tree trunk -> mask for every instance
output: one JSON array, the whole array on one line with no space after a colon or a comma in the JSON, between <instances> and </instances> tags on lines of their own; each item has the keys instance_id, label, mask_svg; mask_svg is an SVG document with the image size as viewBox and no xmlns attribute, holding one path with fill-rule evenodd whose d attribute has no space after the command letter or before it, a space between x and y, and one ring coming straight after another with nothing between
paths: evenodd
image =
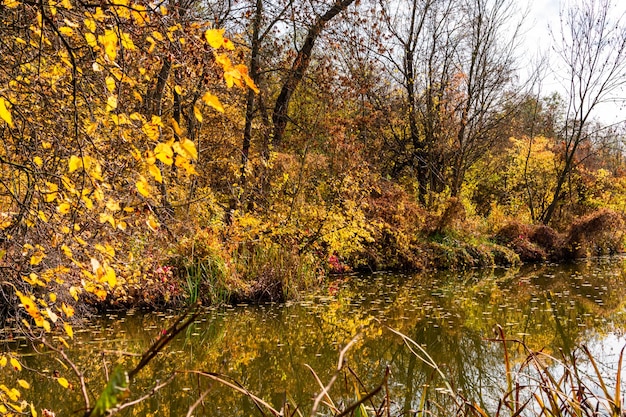
<instances>
[{"instance_id":1,"label":"tree trunk","mask_svg":"<svg viewBox=\"0 0 626 417\"><path fill-rule=\"evenodd\" d=\"M240 186L245 190L246 175L246 171L251 143L252 129L252 123L254 116L255 94L252 89L248 89L246 103L245 123L243 136L241 168L240 173ZM259 76L259 60L260 40L259 36L261 20L263 11L262 4L262 0L256 0L255 15L253 23L253 30L251 44L251 56L250 61L249 74L256 86L258 86Z\"/></svg>"},{"instance_id":2,"label":"tree trunk","mask_svg":"<svg viewBox=\"0 0 626 417\"><path fill-rule=\"evenodd\" d=\"M308 32L306 36L302 47L298 53L284 82L279 95L275 103L272 119L274 128L272 137L270 143L276 149L280 148L285 130L288 122L288 108L292 95L302 79L309 65L314 45L319 35L329 21L352 4L356 0L342 0L336 2L326 13L318 18Z\"/></svg>"}]
</instances>

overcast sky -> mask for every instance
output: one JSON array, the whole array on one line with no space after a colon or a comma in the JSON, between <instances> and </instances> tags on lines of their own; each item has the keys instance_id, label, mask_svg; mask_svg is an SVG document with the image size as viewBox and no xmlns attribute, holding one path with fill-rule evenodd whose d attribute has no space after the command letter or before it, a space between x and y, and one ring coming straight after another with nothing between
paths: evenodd
<instances>
[{"instance_id":1,"label":"overcast sky","mask_svg":"<svg viewBox=\"0 0 626 417\"><path fill-rule=\"evenodd\" d=\"M544 81L541 92L544 97L556 91L564 95L564 89L558 79L558 75L554 73L555 64L557 59L550 47L554 42L550 29L558 40L560 32L560 10L569 4L579 3L586 0L528 0L530 9L526 24L525 41L523 47L527 52L522 58L526 60L535 59L542 52L550 53L553 61L552 71ZM594 115L601 121L608 124L626 119L626 110L620 108L615 104L603 104ZM613 4L617 16L626 10L626 2L622 0L617 1L613 0ZM519 0L521 9L526 1Z\"/></svg>"}]
</instances>

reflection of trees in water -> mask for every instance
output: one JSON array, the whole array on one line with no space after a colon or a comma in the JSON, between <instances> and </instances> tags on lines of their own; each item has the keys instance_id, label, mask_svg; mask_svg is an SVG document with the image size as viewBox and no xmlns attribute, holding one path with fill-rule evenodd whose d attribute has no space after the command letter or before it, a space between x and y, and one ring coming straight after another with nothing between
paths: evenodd
<instances>
[{"instance_id":1,"label":"reflection of trees in water","mask_svg":"<svg viewBox=\"0 0 626 417\"><path fill-rule=\"evenodd\" d=\"M449 409L455 408L451 397L433 390L444 385L433 369L415 357L397 336L386 330L385 326L396 329L425 347L456 390L490 410L505 384L501 343L484 341L492 336L496 323L504 328L508 337L521 339L533 349L554 352L565 350L582 341L593 327L600 334L624 322L603 323L602 318L612 318L615 312L623 309L624 263L616 260L609 262L575 264L567 267L535 266L520 271L500 270L409 276L382 274L344 281L337 294L316 297L306 302L285 307L273 305L207 312L140 374L133 395L177 370L195 369L228 375L278 408L286 396L301 407L305 415L319 387L304 364L311 365L324 383L329 380L337 366L338 352L356 333L363 332L362 339L347 353L347 364L370 390L381 383L386 365L391 369L390 384L395 412L417 409L426 383L430 386L431 400ZM95 322L89 332L76 333L77 342L69 355L84 370L94 392L104 386L105 362L109 371L118 363L135 363L137 359L106 351L142 352L166 325L167 317L153 313L126 317L113 317ZM212 389L199 412L203 415L255 415L254 404L216 383L181 374L177 381L132 411L133 416L152 412L182 414L206 389ZM81 404L77 391L67 392L52 379L35 377L32 388L42 399L36 403L56 410L58 415L66 415L73 411L74 404ZM348 374L333 386L331 395L338 404L351 404L355 397L352 375ZM71 375L49 355L25 358L32 368L58 370L71 380ZM526 353L513 343L511 350L514 362L519 363ZM60 404L58 400L62 396L68 400Z\"/></svg>"}]
</instances>

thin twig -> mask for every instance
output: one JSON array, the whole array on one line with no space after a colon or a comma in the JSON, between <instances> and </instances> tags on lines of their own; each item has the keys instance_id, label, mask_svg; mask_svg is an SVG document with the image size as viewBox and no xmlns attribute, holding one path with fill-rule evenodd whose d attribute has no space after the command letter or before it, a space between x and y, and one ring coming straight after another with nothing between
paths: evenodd
<instances>
[{"instance_id":1,"label":"thin twig","mask_svg":"<svg viewBox=\"0 0 626 417\"><path fill-rule=\"evenodd\" d=\"M157 382L157 384L146 394L136 399L120 405L108 410L109 415L112 415L126 408L137 404L153 396L156 392L172 382L176 375L174 372L173 374L169 376L167 380L162 383Z\"/></svg>"},{"instance_id":2,"label":"thin twig","mask_svg":"<svg viewBox=\"0 0 626 417\"><path fill-rule=\"evenodd\" d=\"M219 374L215 373L194 370L185 371L183 372L204 376L214 380L232 389L245 395L255 402L256 406L261 405L267 409L276 416L281 416L281 414L278 410L274 409L271 405L253 394L246 389L238 385L224 379Z\"/></svg>"},{"instance_id":3,"label":"thin twig","mask_svg":"<svg viewBox=\"0 0 626 417\"><path fill-rule=\"evenodd\" d=\"M72 369L79 380L80 385L85 404L85 409L90 411L90 401L84 377L77 367L68 357L62 349L58 349L47 342L45 338L41 338L41 342L50 349L60 355L63 359Z\"/></svg>"},{"instance_id":4,"label":"thin twig","mask_svg":"<svg viewBox=\"0 0 626 417\"><path fill-rule=\"evenodd\" d=\"M212 389L207 389L209 390L204 391L197 400L189 409L187 414L186 417L191 417L194 410L203 402L204 398L208 395L211 390Z\"/></svg>"}]
</instances>

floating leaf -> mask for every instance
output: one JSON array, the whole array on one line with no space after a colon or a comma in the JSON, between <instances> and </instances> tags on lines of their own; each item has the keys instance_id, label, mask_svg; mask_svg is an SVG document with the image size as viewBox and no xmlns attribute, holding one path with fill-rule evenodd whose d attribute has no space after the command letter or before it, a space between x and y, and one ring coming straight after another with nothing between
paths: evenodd
<instances>
[{"instance_id":1,"label":"floating leaf","mask_svg":"<svg viewBox=\"0 0 626 417\"><path fill-rule=\"evenodd\" d=\"M67 388L69 387L69 383L68 380L62 377L58 377L60 378L57 378L57 382L62 386L65 388Z\"/></svg>"},{"instance_id":2,"label":"floating leaf","mask_svg":"<svg viewBox=\"0 0 626 417\"><path fill-rule=\"evenodd\" d=\"M16 371L20 371L22 370L22 366L21 365L15 358L10 358L10 363L14 370L15 369Z\"/></svg>"}]
</instances>

